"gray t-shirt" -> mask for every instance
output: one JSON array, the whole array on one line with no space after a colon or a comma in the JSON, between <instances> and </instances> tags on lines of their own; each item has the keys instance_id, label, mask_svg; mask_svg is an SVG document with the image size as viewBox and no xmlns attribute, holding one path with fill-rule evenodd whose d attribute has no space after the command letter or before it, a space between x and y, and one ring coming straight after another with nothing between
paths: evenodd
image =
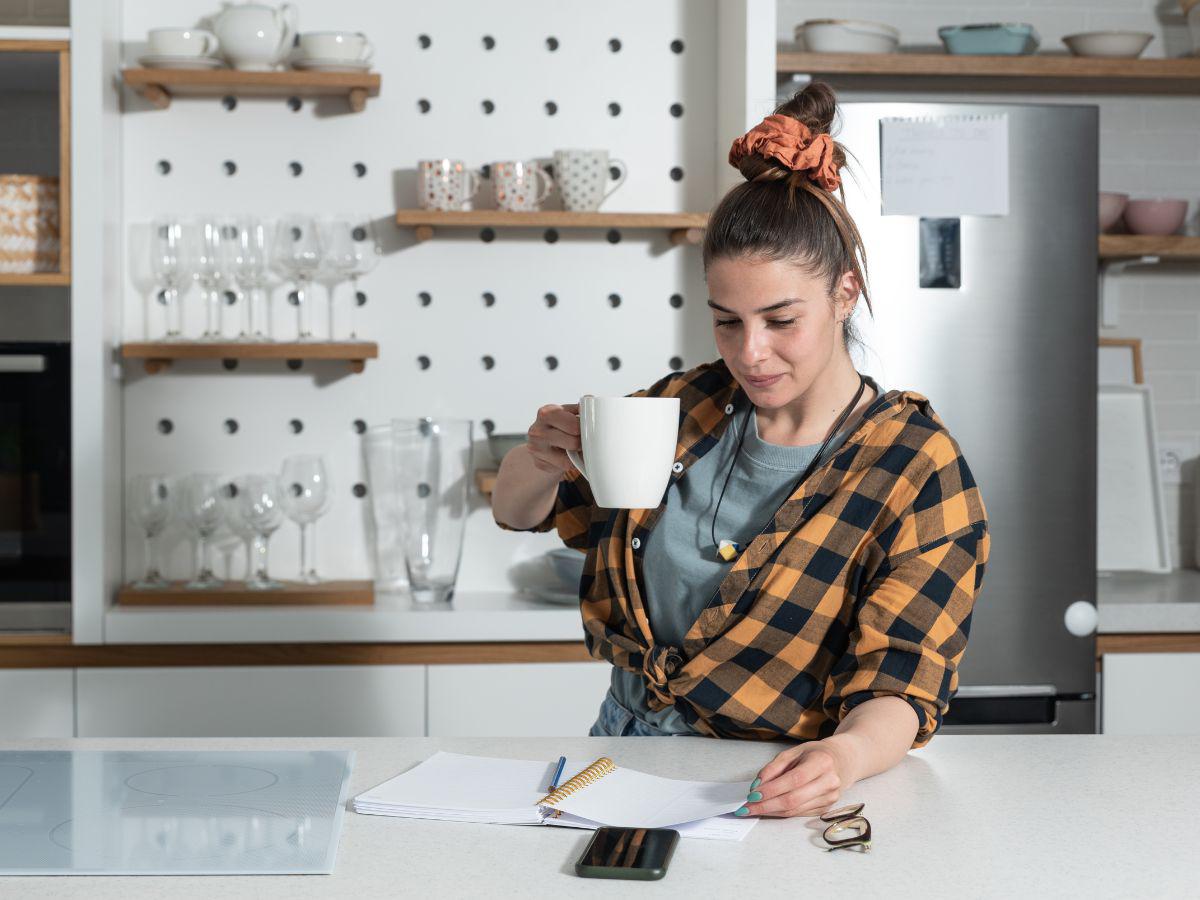
<instances>
[{"instance_id":1,"label":"gray t-shirt","mask_svg":"<svg viewBox=\"0 0 1200 900\"><path fill-rule=\"evenodd\" d=\"M669 486L666 507L645 542L643 568L651 629L657 644L682 647L684 636L713 598L732 564L717 557L711 531L714 509L731 464L746 415L748 400L743 396L718 444L691 466L684 478ZM755 413L748 416L747 432L721 503L715 529L717 542L725 538L748 546L793 491L800 476L821 445L789 446L768 443L759 438ZM694 734L675 707L652 711L647 704L645 683L641 675L614 666L611 678L611 692L615 700L645 723L671 734ZM860 420L833 437L822 459L829 460Z\"/></svg>"}]
</instances>

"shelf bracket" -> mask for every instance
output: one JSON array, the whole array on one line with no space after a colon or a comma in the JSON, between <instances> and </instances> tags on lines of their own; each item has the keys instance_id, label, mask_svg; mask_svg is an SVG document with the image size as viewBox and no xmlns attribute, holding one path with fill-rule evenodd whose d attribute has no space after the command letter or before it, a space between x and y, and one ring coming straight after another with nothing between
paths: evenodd
<instances>
[{"instance_id":1,"label":"shelf bracket","mask_svg":"<svg viewBox=\"0 0 1200 900\"><path fill-rule=\"evenodd\" d=\"M1107 289L1105 283L1108 276L1120 275L1128 268L1135 265L1154 265L1160 262L1159 255L1145 255L1134 258L1106 261L1100 264L1098 284L1098 293L1100 310L1100 325L1105 328L1116 328L1119 323L1119 305L1114 286L1110 285Z\"/></svg>"},{"instance_id":2,"label":"shelf bracket","mask_svg":"<svg viewBox=\"0 0 1200 900\"><path fill-rule=\"evenodd\" d=\"M424 242L432 239L434 235L434 229L431 225L415 225L414 232L414 236L417 242Z\"/></svg>"},{"instance_id":3,"label":"shelf bracket","mask_svg":"<svg viewBox=\"0 0 1200 900\"><path fill-rule=\"evenodd\" d=\"M703 239L704 229L697 227L691 227L680 229L672 229L670 233L670 241L673 246L690 245L697 245L701 243Z\"/></svg>"},{"instance_id":4,"label":"shelf bracket","mask_svg":"<svg viewBox=\"0 0 1200 900\"><path fill-rule=\"evenodd\" d=\"M161 85L153 84L146 84L141 88L140 92L145 99L158 109L165 109L169 107L171 100L171 96Z\"/></svg>"},{"instance_id":5,"label":"shelf bracket","mask_svg":"<svg viewBox=\"0 0 1200 900\"><path fill-rule=\"evenodd\" d=\"M156 358L145 358L143 361L143 367L146 373L150 375L158 374L170 368L172 362L170 359Z\"/></svg>"},{"instance_id":6,"label":"shelf bracket","mask_svg":"<svg viewBox=\"0 0 1200 900\"><path fill-rule=\"evenodd\" d=\"M365 108L368 92L366 88L353 88L349 90L348 101L349 109L353 112L361 112Z\"/></svg>"}]
</instances>

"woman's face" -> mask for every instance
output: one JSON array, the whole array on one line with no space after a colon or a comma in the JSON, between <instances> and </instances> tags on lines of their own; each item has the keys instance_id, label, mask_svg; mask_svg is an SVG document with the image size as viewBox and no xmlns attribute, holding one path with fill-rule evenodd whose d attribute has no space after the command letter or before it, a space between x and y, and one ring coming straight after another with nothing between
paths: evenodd
<instances>
[{"instance_id":1,"label":"woman's face","mask_svg":"<svg viewBox=\"0 0 1200 900\"><path fill-rule=\"evenodd\" d=\"M720 354L753 403L760 408L772 409L782 407L804 394L842 348L842 326L837 323L851 312L858 294L856 277L849 271L842 276L836 297L828 296L826 278L819 278L788 261L720 258L711 262L706 273L716 342Z\"/></svg>"}]
</instances>

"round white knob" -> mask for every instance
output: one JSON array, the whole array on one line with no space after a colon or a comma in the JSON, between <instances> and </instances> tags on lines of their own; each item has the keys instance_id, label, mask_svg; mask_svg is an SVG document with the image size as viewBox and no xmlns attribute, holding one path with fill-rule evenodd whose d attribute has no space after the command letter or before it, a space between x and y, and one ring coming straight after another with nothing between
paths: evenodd
<instances>
[{"instance_id":1,"label":"round white knob","mask_svg":"<svg viewBox=\"0 0 1200 900\"><path fill-rule=\"evenodd\" d=\"M1084 637L1095 632L1098 622L1098 611L1095 605L1087 601L1080 601L1075 602L1068 606L1064 614L1064 622L1067 629L1073 636Z\"/></svg>"}]
</instances>

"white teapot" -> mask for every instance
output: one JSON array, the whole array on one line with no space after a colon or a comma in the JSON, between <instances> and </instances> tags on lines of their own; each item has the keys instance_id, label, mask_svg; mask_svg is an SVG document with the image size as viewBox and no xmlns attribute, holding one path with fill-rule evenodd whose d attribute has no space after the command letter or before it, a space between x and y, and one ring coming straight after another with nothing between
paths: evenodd
<instances>
[{"instance_id":1,"label":"white teapot","mask_svg":"<svg viewBox=\"0 0 1200 900\"><path fill-rule=\"evenodd\" d=\"M229 62L235 69L253 71L267 71L275 69L288 52L296 29L296 9L291 3L284 3L277 8L257 3L231 3L225 2L222 10L212 21L212 29L218 37L221 49Z\"/></svg>"}]
</instances>

